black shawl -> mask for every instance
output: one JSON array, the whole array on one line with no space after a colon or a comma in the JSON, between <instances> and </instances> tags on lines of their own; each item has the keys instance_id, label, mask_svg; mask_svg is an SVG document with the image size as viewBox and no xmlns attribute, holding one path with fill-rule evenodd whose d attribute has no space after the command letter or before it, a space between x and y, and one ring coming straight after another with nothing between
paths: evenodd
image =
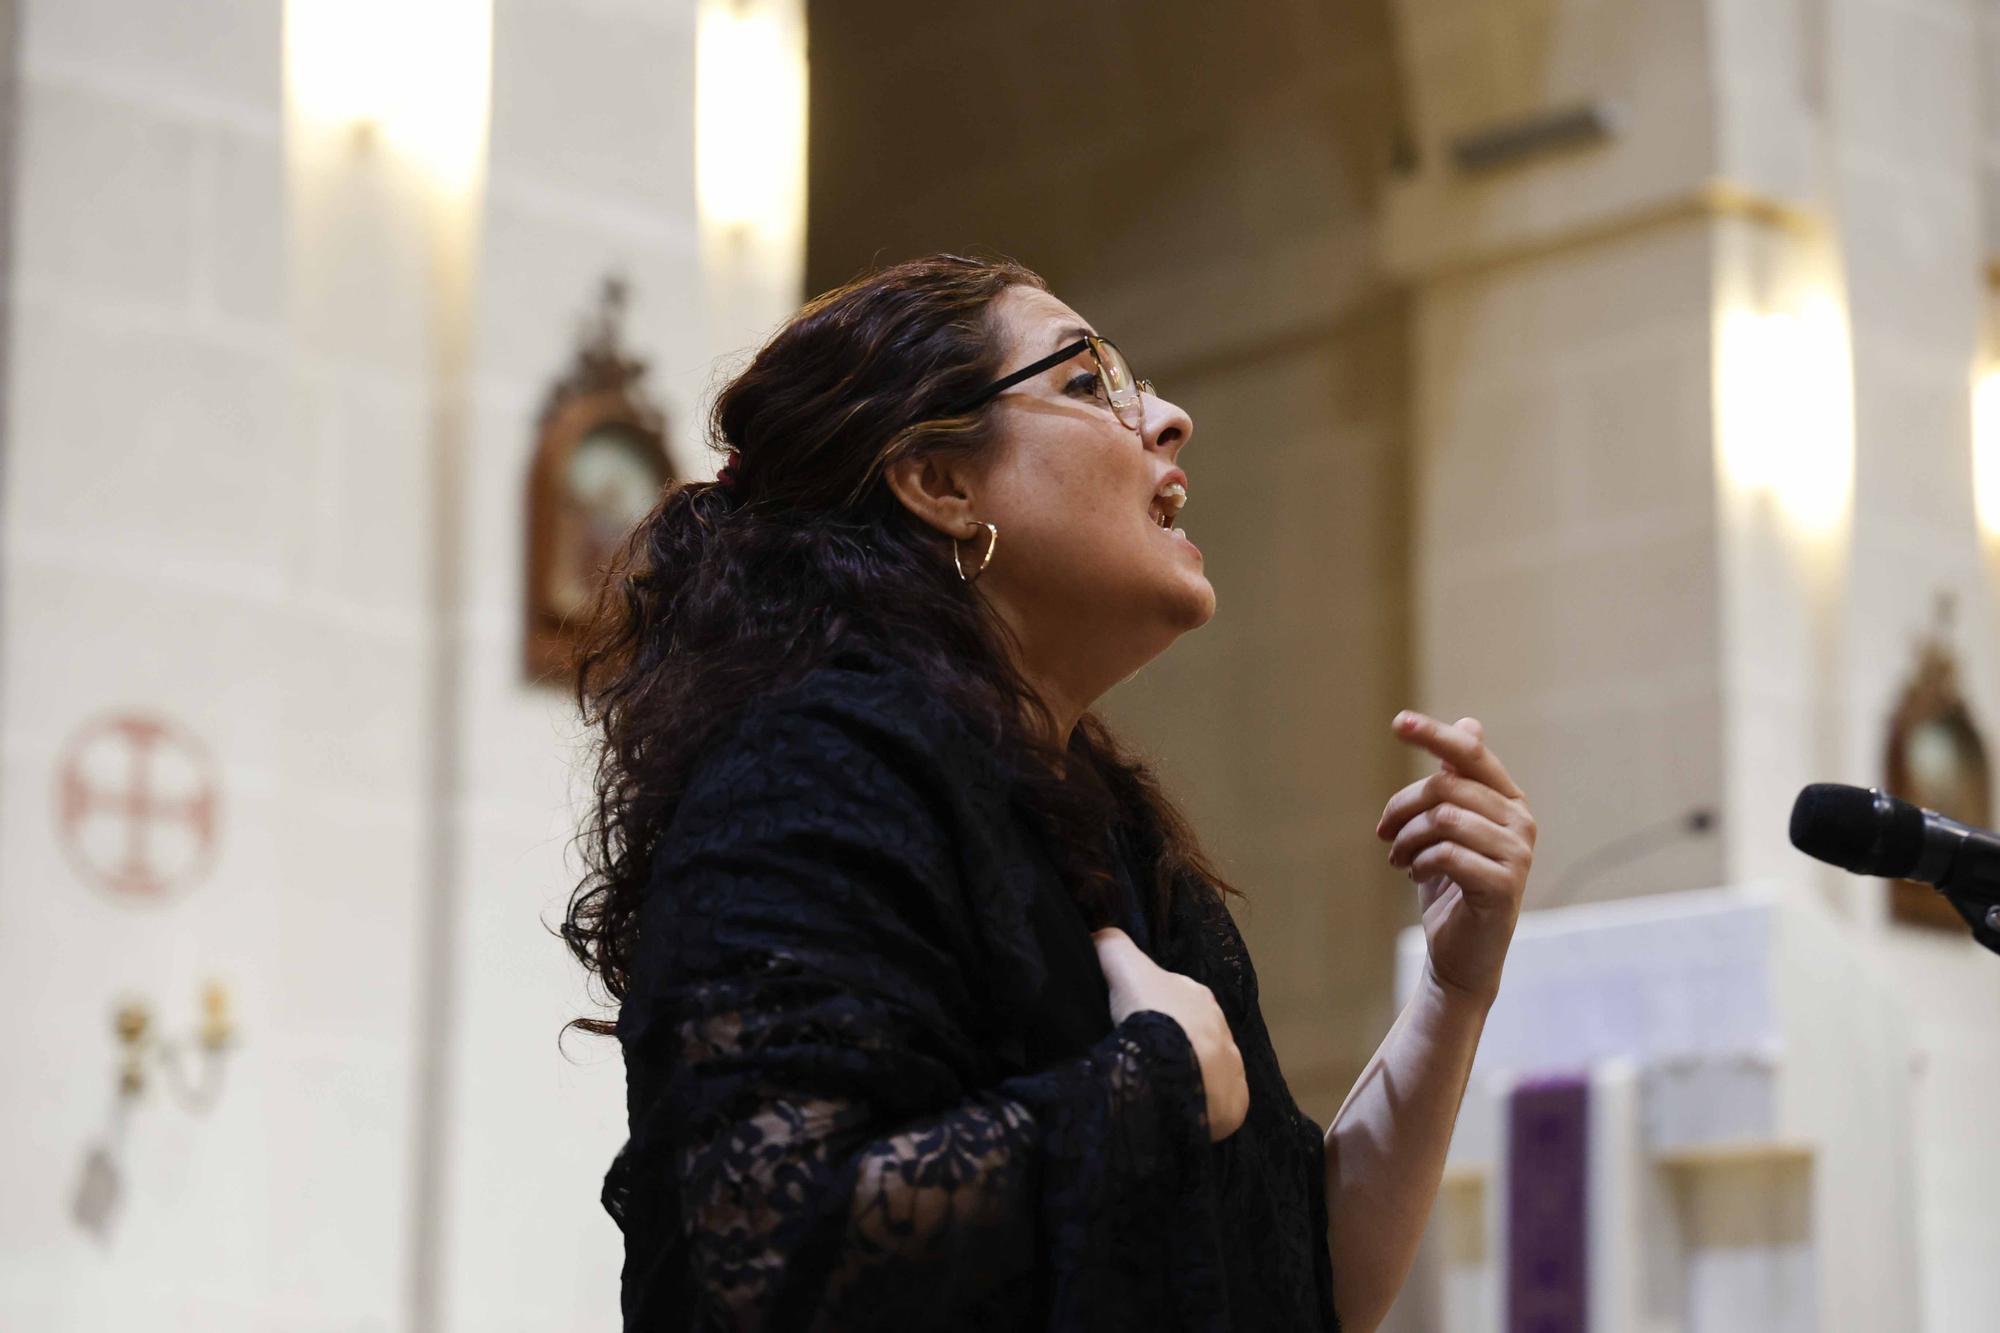
<instances>
[{"instance_id":1,"label":"black shawl","mask_svg":"<svg viewBox=\"0 0 2000 1333\"><path fill-rule=\"evenodd\" d=\"M1197 1061L1179 1025L1161 1012L1138 1012L1114 1027L1088 927L1023 811L1014 809L998 756L924 691L914 673L864 649L758 700L698 767L658 848L619 1032L626 1064L630 1137L605 1180L603 1202L625 1234L622 1302L627 1333L674 1329L1333 1330L1320 1128L1300 1111L1283 1081L1258 1008L1255 975L1234 924L1213 888L1189 879L1165 922L1151 922L1132 883L1152 882L1129 858L1124 926L1155 960L1212 988L1244 1056L1252 1106L1240 1131L1211 1145Z\"/></svg>"}]
</instances>

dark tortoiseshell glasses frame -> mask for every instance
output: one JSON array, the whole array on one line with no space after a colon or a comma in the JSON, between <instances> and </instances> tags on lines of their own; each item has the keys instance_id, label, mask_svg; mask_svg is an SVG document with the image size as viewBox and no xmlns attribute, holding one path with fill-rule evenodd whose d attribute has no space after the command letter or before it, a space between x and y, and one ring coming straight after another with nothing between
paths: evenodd
<instances>
[{"instance_id":1,"label":"dark tortoiseshell glasses frame","mask_svg":"<svg viewBox=\"0 0 2000 1333\"><path fill-rule=\"evenodd\" d=\"M958 406L951 414L956 415L974 410L1010 387L1061 364L1088 350L1097 364L1098 394L1122 424L1135 431L1143 429L1143 396L1155 392L1150 380L1134 380L1127 360L1114 343L1094 335L1086 335L1039 360L998 379Z\"/></svg>"}]
</instances>

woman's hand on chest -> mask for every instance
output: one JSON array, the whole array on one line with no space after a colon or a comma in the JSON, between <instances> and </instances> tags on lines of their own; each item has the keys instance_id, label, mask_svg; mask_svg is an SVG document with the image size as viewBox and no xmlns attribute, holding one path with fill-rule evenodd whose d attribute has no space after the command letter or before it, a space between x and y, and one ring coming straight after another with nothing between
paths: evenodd
<instances>
[{"instance_id":1,"label":"woman's hand on chest","mask_svg":"<svg viewBox=\"0 0 2000 1333\"><path fill-rule=\"evenodd\" d=\"M1205 1087L1211 1141L1220 1141L1234 1134L1248 1116L1249 1094L1243 1058L1219 1003L1210 988L1190 977L1163 969L1144 953L1121 928L1107 927L1091 934L1109 990L1112 1023L1120 1023L1133 1012L1154 1011L1165 1013L1181 1026L1196 1054Z\"/></svg>"}]
</instances>

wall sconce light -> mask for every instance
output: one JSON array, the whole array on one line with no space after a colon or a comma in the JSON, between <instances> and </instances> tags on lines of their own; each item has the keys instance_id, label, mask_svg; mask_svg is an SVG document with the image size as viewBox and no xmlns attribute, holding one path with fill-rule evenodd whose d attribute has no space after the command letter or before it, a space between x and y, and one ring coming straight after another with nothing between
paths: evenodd
<instances>
[{"instance_id":1,"label":"wall sconce light","mask_svg":"<svg viewBox=\"0 0 2000 1333\"><path fill-rule=\"evenodd\" d=\"M284 61L287 102L296 114L316 125L348 129L364 145L379 138L447 187L464 188L476 177L484 149L490 97L493 0L285 0Z\"/></svg>"},{"instance_id":2,"label":"wall sconce light","mask_svg":"<svg viewBox=\"0 0 2000 1333\"><path fill-rule=\"evenodd\" d=\"M123 1051L118 1084L121 1098L136 1099L148 1085L148 1065L158 1065L165 1074L164 1082L173 1096L187 1110L201 1112L212 1106L220 1092L223 1057L235 1042L236 1034L229 1010L227 991L219 982L210 981L202 992L203 1016L191 1039L169 1039L155 1034L150 1009L143 1000L129 1000L115 1011L114 1027ZM202 1054L199 1081L190 1078L185 1064L190 1046Z\"/></svg>"},{"instance_id":3,"label":"wall sconce light","mask_svg":"<svg viewBox=\"0 0 2000 1333\"><path fill-rule=\"evenodd\" d=\"M1981 533L1989 542L2000 543L2000 366L1984 373L1975 384L1973 410L1973 472L1976 513Z\"/></svg>"},{"instance_id":4,"label":"wall sconce light","mask_svg":"<svg viewBox=\"0 0 2000 1333\"><path fill-rule=\"evenodd\" d=\"M1716 374L1719 458L1726 483L1738 493L1769 498L1796 530L1823 536L1839 528L1850 510L1853 476L1852 384L1845 324L1834 301L1819 299L1795 311L1730 310L1725 313L1718 335Z\"/></svg>"},{"instance_id":5,"label":"wall sconce light","mask_svg":"<svg viewBox=\"0 0 2000 1333\"><path fill-rule=\"evenodd\" d=\"M131 999L116 1008L113 1025L121 1050L110 1123L85 1153L70 1210L77 1225L103 1242L108 1240L124 1198L123 1143L128 1113L148 1086L151 1066L158 1065L165 1073L164 1083L177 1101L189 1111L204 1112L214 1105L221 1088L224 1056L237 1040L225 987L213 980L202 989L202 1018L190 1039L168 1039L155 1035L151 1009L143 1000ZM196 1047L203 1057L198 1079L190 1079L185 1063L188 1046Z\"/></svg>"},{"instance_id":6,"label":"wall sconce light","mask_svg":"<svg viewBox=\"0 0 2000 1333\"><path fill-rule=\"evenodd\" d=\"M696 120L696 195L702 220L721 229L784 233L801 223L804 209L806 133L806 63L802 14L796 0L703 0L697 19Z\"/></svg>"}]
</instances>

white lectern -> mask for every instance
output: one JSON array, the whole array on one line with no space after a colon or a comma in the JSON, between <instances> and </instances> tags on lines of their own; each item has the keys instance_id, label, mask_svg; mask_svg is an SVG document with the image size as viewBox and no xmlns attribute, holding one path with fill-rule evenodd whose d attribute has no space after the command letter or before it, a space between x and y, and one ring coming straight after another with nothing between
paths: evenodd
<instances>
[{"instance_id":1,"label":"white lectern","mask_svg":"<svg viewBox=\"0 0 2000 1333\"><path fill-rule=\"evenodd\" d=\"M1419 1264L1385 1327L1400 1333L1805 1333L1917 1328L1918 1302L1910 1115L1912 1047L1904 1018L1846 940L1847 928L1801 889L1763 886L1676 894L1525 913L1484 1036ZM1415 926L1399 940L1398 987L1404 997L1421 971L1423 936Z\"/></svg>"}]
</instances>

